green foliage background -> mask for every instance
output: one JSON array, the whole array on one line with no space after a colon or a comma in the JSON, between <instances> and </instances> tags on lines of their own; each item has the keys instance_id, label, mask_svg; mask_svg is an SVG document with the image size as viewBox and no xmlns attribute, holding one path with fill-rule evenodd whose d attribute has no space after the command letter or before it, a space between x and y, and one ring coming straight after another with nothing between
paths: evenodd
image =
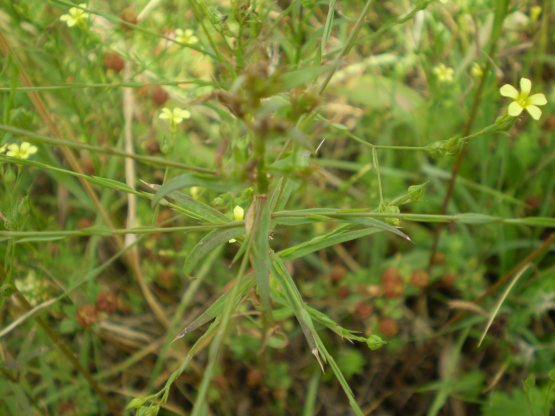
<instances>
[{"instance_id":1,"label":"green foliage background","mask_svg":"<svg viewBox=\"0 0 555 416\"><path fill-rule=\"evenodd\" d=\"M440 1L230 0L94 1L79 5L59 0L0 1L0 398L0 414L168 414L419 415L423 414L550 415L555 395L554 130L554 1L464 0ZM532 80L532 94L543 93L548 101L538 122L525 111L517 118L506 115L511 99L500 96L499 89L506 82L518 88L521 77ZM160 118L166 108L187 110L183 121ZM28 159L12 152L25 141L38 148Z\"/></svg>"}]
</instances>

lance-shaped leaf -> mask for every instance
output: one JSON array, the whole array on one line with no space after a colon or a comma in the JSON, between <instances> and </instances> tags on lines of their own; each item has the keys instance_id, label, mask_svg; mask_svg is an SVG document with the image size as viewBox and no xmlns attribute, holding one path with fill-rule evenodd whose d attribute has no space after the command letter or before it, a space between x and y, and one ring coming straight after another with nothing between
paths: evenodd
<instances>
[{"instance_id":1,"label":"lance-shaped leaf","mask_svg":"<svg viewBox=\"0 0 555 416\"><path fill-rule=\"evenodd\" d=\"M228 301L230 301L230 296L234 292L230 289L210 305L206 310L183 329L174 339L174 341L183 337L184 336L214 319L220 315ZM247 293L249 289L253 287L255 282L251 275L246 275L242 281L233 302L237 305L242 297Z\"/></svg>"},{"instance_id":2,"label":"lance-shaped leaf","mask_svg":"<svg viewBox=\"0 0 555 416\"><path fill-rule=\"evenodd\" d=\"M163 185L158 188L152 200L152 206L154 206L161 201L164 197L169 195L176 191L189 187L198 186L213 190L217 192L228 192L234 185L228 181L224 181L212 176L188 173L186 173L170 179Z\"/></svg>"},{"instance_id":3,"label":"lance-shaped leaf","mask_svg":"<svg viewBox=\"0 0 555 416\"><path fill-rule=\"evenodd\" d=\"M183 268L183 273L186 275L190 275L197 263L222 244L226 244L229 240L238 238L244 235L244 227L237 227L235 228L214 230L205 235L193 248L186 258Z\"/></svg>"},{"instance_id":4,"label":"lance-shaped leaf","mask_svg":"<svg viewBox=\"0 0 555 416\"><path fill-rule=\"evenodd\" d=\"M309 309L302 299L301 295L291 276L287 271L285 265L279 255L272 254L272 270L285 295L285 299L289 302L289 306L293 309L313 354L321 365L320 358L329 364L349 401L351 407L354 413L358 416L362 416L363 413L356 401L353 393L339 367L332 356L327 350L315 329Z\"/></svg>"},{"instance_id":5,"label":"lance-shaped leaf","mask_svg":"<svg viewBox=\"0 0 555 416\"><path fill-rule=\"evenodd\" d=\"M163 197L167 198L171 198L179 208L179 212L192 218L195 219L210 223L216 223L218 224L225 223L232 221L220 212L212 207L200 201L198 201L183 193L174 190L171 195L167 194ZM157 191L161 188L159 185L148 185ZM159 203L164 201L162 198Z\"/></svg>"},{"instance_id":6,"label":"lance-shaped leaf","mask_svg":"<svg viewBox=\"0 0 555 416\"><path fill-rule=\"evenodd\" d=\"M348 224L339 227L334 230L323 235L317 236L312 239L294 246L290 247L279 252L280 257L285 260L290 260L302 257L313 252L348 241L357 239L383 230L373 227L368 227L360 229L355 229L352 225Z\"/></svg>"},{"instance_id":7,"label":"lance-shaped leaf","mask_svg":"<svg viewBox=\"0 0 555 416\"><path fill-rule=\"evenodd\" d=\"M257 195L254 202L255 218L253 226L254 238L254 243L252 249L253 266L256 279L258 292L261 300L264 316L267 323L271 322L271 301L269 280L270 276L270 262L269 258L270 248L269 242L270 220L270 207L266 195Z\"/></svg>"}]
</instances>

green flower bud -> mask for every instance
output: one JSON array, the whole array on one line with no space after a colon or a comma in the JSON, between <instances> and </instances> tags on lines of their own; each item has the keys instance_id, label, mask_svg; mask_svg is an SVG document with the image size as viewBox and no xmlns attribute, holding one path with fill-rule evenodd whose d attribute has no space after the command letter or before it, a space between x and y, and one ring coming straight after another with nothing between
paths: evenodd
<instances>
[{"instance_id":1,"label":"green flower bud","mask_svg":"<svg viewBox=\"0 0 555 416\"><path fill-rule=\"evenodd\" d=\"M516 118L511 116L507 114L497 117L497 118L495 122L496 130L499 131L506 131L510 130L513 126L516 120Z\"/></svg>"},{"instance_id":2,"label":"green flower bud","mask_svg":"<svg viewBox=\"0 0 555 416\"><path fill-rule=\"evenodd\" d=\"M379 349L386 344L388 343L379 336L374 334L375 335L371 335L366 339L367 347L373 351Z\"/></svg>"},{"instance_id":3,"label":"green flower bud","mask_svg":"<svg viewBox=\"0 0 555 416\"><path fill-rule=\"evenodd\" d=\"M434 142L427 146L426 147L426 151L431 154L439 157L450 156L456 154L460 151L462 147L465 142L460 136L455 136L448 139Z\"/></svg>"},{"instance_id":4,"label":"green flower bud","mask_svg":"<svg viewBox=\"0 0 555 416\"><path fill-rule=\"evenodd\" d=\"M408 191L408 196L409 198L407 202L416 202L420 200L424 192L424 188L425 188L428 182L425 182L425 183L417 185L409 186Z\"/></svg>"}]
</instances>

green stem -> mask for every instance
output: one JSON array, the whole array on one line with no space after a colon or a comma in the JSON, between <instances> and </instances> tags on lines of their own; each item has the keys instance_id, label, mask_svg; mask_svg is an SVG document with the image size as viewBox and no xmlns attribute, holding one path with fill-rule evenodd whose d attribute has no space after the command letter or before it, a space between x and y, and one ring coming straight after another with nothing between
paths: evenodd
<instances>
[{"instance_id":1,"label":"green stem","mask_svg":"<svg viewBox=\"0 0 555 416\"><path fill-rule=\"evenodd\" d=\"M354 45L357 36L364 22L370 6L373 0L367 0L367 1L363 9L358 18L354 28L351 33L344 46L332 65L331 69L318 91L318 95L322 95L324 91L329 83L331 79L339 67L344 56L351 50Z\"/></svg>"},{"instance_id":2,"label":"green stem","mask_svg":"<svg viewBox=\"0 0 555 416\"><path fill-rule=\"evenodd\" d=\"M51 137L39 134L26 130L9 126L4 124L0 124L0 131L4 131L23 136L28 141L35 144L48 144L58 146L64 146L75 149L88 150L96 153L128 158L151 165L165 167L170 167L185 170L216 175L216 172L210 169L188 165L176 162L169 161L158 157L146 156L128 153L117 149L105 146L97 146L75 141Z\"/></svg>"}]
</instances>

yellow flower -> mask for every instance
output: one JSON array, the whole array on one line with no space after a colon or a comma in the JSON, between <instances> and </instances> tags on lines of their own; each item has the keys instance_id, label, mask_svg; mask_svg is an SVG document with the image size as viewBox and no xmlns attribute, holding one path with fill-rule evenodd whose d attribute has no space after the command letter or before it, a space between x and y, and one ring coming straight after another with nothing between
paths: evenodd
<instances>
[{"instance_id":1,"label":"yellow flower","mask_svg":"<svg viewBox=\"0 0 555 416\"><path fill-rule=\"evenodd\" d=\"M478 79L482 78L483 74L483 70L481 66L476 62L472 64L471 71L471 75L476 78Z\"/></svg>"},{"instance_id":2,"label":"yellow flower","mask_svg":"<svg viewBox=\"0 0 555 416\"><path fill-rule=\"evenodd\" d=\"M542 114L541 110L538 106L546 105L547 101L545 95L540 93L538 94L530 95L532 85L530 80L526 78L520 78L520 92L511 85L507 84L503 85L500 89L500 95L514 99L514 101L508 106L508 113L510 116L517 117L525 110L531 115L534 120L539 120Z\"/></svg>"},{"instance_id":3,"label":"yellow flower","mask_svg":"<svg viewBox=\"0 0 555 416\"><path fill-rule=\"evenodd\" d=\"M1 147L0 145L0 153L4 153L7 147L6 145L2 145Z\"/></svg>"},{"instance_id":4,"label":"yellow flower","mask_svg":"<svg viewBox=\"0 0 555 416\"><path fill-rule=\"evenodd\" d=\"M537 22L540 15L541 15L542 11L542 7L537 5L530 8L530 18L532 22L533 23Z\"/></svg>"},{"instance_id":5,"label":"yellow flower","mask_svg":"<svg viewBox=\"0 0 555 416\"><path fill-rule=\"evenodd\" d=\"M28 159L30 155L36 153L38 149L34 146L27 142L23 142L19 147L17 144L11 144L7 146L8 152L5 154L10 157L14 157L20 159Z\"/></svg>"},{"instance_id":6,"label":"yellow flower","mask_svg":"<svg viewBox=\"0 0 555 416\"><path fill-rule=\"evenodd\" d=\"M190 189L191 197L195 200L197 200L200 192L200 188L197 186L192 186Z\"/></svg>"},{"instance_id":7,"label":"yellow flower","mask_svg":"<svg viewBox=\"0 0 555 416\"><path fill-rule=\"evenodd\" d=\"M451 83L454 79L454 70L451 68L443 64L440 64L433 68L433 71L437 78L440 82L449 83Z\"/></svg>"},{"instance_id":8,"label":"yellow flower","mask_svg":"<svg viewBox=\"0 0 555 416\"><path fill-rule=\"evenodd\" d=\"M244 218L244 209L240 206L236 205L233 211L233 216L235 221L242 221Z\"/></svg>"},{"instance_id":9,"label":"yellow flower","mask_svg":"<svg viewBox=\"0 0 555 416\"><path fill-rule=\"evenodd\" d=\"M191 117L191 113L188 111L177 107L172 109L167 108L163 108L159 117L160 119L169 121L170 125L174 127L179 124L185 119L189 119Z\"/></svg>"},{"instance_id":10,"label":"yellow flower","mask_svg":"<svg viewBox=\"0 0 555 416\"><path fill-rule=\"evenodd\" d=\"M82 9L88 7L84 2L77 7L71 7L68 12L68 14L65 14L60 17L61 21L66 23L68 27L72 27L76 25L81 26L85 26L87 21L89 14Z\"/></svg>"},{"instance_id":11,"label":"yellow flower","mask_svg":"<svg viewBox=\"0 0 555 416\"><path fill-rule=\"evenodd\" d=\"M175 39L178 43L192 45L198 43L198 39L194 34L193 30L189 29L187 29L184 31L180 29L176 29L178 30L175 30Z\"/></svg>"}]
</instances>

